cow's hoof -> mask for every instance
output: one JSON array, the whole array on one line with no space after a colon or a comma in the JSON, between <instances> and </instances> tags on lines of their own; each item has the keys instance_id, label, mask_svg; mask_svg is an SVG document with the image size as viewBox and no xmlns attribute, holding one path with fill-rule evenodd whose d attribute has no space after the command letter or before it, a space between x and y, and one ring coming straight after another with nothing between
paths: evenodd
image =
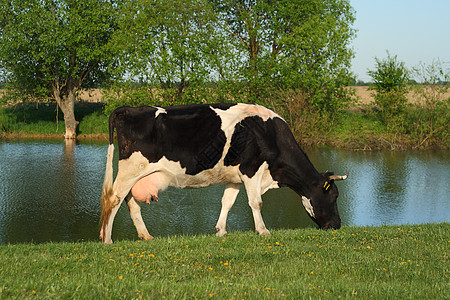
<instances>
[{"instance_id":1,"label":"cow's hoof","mask_svg":"<svg viewBox=\"0 0 450 300\"><path fill-rule=\"evenodd\" d=\"M269 236L271 235L269 231L270 230L265 229L263 230L262 230L258 232L260 234L258 235L265 236Z\"/></svg>"},{"instance_id":2,"label":"cow's hoof","mask_svg":"<svg viewBox=\"0 0 450 300\"><path fill-rule=\"evenodd\" d=\"M217 232L216 235L216 236L221 237L228 235L227 234L227 232L223 230L221 230Z\"/></svg>"},{"instance_id":3,"label":"cow's hoof","mask_svg":"<svg viewBox=\"0 0 450 300\"><path fill-rule=\"evenodd\" d=\"M154 238L154 237L150 235L147 235L143 236L139 236L140 239L147 241L153 240Z\"/></svg>"}]
</instances>

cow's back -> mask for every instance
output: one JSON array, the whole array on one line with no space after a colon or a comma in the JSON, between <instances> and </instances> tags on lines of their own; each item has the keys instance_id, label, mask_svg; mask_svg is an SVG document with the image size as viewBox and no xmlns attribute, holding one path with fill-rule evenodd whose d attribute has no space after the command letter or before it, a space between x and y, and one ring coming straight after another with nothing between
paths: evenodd
<instances>
[{"instance_id":1,"label":"cow's back","mask_svg":"<svg viewBox=\"0 0 450 300\"><path fill-rule=\"evenodd\" d=\"M221 158L226 141L225 133L221 129L222 122L220 117L212 108L224 110L230 108L234 104L226 104L204 105L196 105L178 106L163 108L145 106L136 108L122 107L115 110L113 115L119 146L119 159L127 159L135 152L139 152L151 163L158 162L163 156L169 160L180 162L182 168L186 168L186 174L193 175L215 166Z\"/></svg>"}]
</instances>

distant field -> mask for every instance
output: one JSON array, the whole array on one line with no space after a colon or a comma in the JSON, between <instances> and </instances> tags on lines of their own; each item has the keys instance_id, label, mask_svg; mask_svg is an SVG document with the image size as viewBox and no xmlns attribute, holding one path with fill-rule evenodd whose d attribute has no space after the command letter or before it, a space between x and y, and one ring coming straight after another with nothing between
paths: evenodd
<instances>
[{"instance_id":1,"label":"distant field","mask_svg":"<svg viewBox=\"0 0 450 300\"><path fill-rule=\"evenodd\" d=\"M102 94L100 89L90 89L86 90L83 90L79 92L78 100L84 102L93 102L95 103L102 102ZM372 96L373 91L370 91L368 86L353 86L356 92L356 96L359 104L370 104L374 100ZM412 91L408 93L408 97L409 101L413 103L418 102L416 97ZM450 96L450 90L445 95L448 99ZM4 91L0 89L0 98Z\"/></svg>"},{"instance_id":2,"label":"distant field","mask_svg":"<svg viewBox=\"0 0 450 300\"><path fill-rule=\"evenodd\" d=\"M359 104L370 104L374 99L372 95L373 91L370 91L368 86L355 86L350 88L355 88L357 98ZM81 101L94 102L102 102L101 96L102 97L100 89L93 89L91 90L85 90L80 93L79 98ZM417 103L417 98L412 91L408 93L408 98L411 103ZM450 96L450 90L445 95L448 99Z\"/></svg>"},{"instance_id":3,"label":"distant field","mask_svg":"<svg viewBox=\"0 0 450 300\"><path fill-rule=\"evenodd\" d=\"M356 87L351 87L355 89L359 104L370 104L374 99L372 96L373 91L370 91L368 86L354 86ZM409 102L414 103L418 101L416 96L412 90L408 94L408 98ZM449 98L450 98L450 90L442 97Z\"/></svg>"}]
</instances>

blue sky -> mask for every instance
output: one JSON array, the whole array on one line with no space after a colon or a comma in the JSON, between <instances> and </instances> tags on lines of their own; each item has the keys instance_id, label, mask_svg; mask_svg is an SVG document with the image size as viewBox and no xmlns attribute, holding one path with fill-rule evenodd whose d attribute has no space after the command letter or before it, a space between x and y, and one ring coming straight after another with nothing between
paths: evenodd
<instances>
[{"instance_id":1,"label":"blue sky","mask_svg":"<svg viewBox=\"0 0 450 300\"><path fill-rule=\"evenodd\" d=\"M352 64L352 70L360 80L371 81L371 77L367 75L367 69L374 69L376 57L383 59L387 57L386 50L392 55L397 55L398 60L404 62L409 69L422 62L427 65L432 63L435 58L444 63L450 63L450 0L379 0L375 1L363 0L349 0L356 13L356 20L353 26L357 31L357 36L351 44L355 52L355 57Z\"/></svg>"}]
</instances>

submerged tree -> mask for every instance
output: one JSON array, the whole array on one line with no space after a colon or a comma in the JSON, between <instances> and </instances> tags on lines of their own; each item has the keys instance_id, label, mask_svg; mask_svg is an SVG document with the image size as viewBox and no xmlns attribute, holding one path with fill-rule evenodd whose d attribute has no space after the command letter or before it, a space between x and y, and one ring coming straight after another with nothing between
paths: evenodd
<instances>
[{"instance_id":1,"label":"submerged tree","mask_svg":"<svg viewBox=\"0 0 450 300\"><path fill-rule=\"evenodd\" d=\"M112 36L117 29L116 25L120 1L108 0L88 0L84 1L66 0L34 0L12 1L0 0L0 67L8 71L8 81L13 83L19 89L32 94L50 92L64 115L66 131L65 139L76 139L76 129L78 123L75 118L74 108L77 91L83 86L102 82L108 75L106 66L111 62L114 57L116 49L112 44Z\"/></svg>"}]
</instances>

